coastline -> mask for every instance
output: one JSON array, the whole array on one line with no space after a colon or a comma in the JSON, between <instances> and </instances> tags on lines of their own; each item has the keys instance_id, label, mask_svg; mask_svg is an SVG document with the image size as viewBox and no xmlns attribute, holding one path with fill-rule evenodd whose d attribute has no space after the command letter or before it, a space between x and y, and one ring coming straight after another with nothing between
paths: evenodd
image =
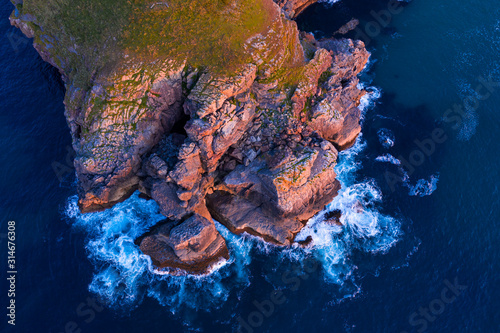
<instances>
[{"instance_id":1,"label":"coastline","mask_svg":"<svg viewBox=\"0 0 500 333\"><path fill-rule=\"evenodd\" d=\"M224 241L214 227L212 215L235 233L249 232L277 245L288 246L310 218L323 209L336 195L340 187L333 169L339 151L352 145L361 129L359 103L365 92L358 88L358 74L364 68L369 56L362 43L346 39L329 39L316 41L311 34L299 33L294 22L287 19L294 10L285 10L284 16L277 5L268 3L274 29L252 36L247 42L254 60L233 74L222 75L191 68L185 62L155 61L153 68L130 58L111 72L97 75L87 92L75 86L66 67L69 62L50 54L54 46L36 25L36 18L22 14L22 3L18 2L10 21L30 37L35 37L35 47L45 60L59 68L66 82L66 115L77 155L75 162L79 184L79 205L82 212L101 211L127 199L137 190L158 203L169 227L155 234L143 235L138 246L160 267L181 267L192 273L203 272L200 268L227 258L228 252ZM289 45L273 45L276 31ZM300 6L295 2L280 4L285 8ZM183 223L192 221L189 228Z\"/></svg>"}]
</instances>

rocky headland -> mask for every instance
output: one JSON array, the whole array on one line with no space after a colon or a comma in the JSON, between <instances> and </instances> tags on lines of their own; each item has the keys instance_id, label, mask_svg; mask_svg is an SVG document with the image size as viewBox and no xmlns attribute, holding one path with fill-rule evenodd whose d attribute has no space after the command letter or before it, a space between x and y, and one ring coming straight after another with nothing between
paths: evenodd
<instances>
[{"instance_id":1,"label":"rocky headland","mask_svg":"<svg viewBox=\"0 0 500 333\"><path fill-rule=\"evenodd\" d=\"M215 6L204 14L178 0L162 2L141 0L129 1L130 8L121 7L108 0L86 12L84 7L58 7L50 1L34 1L25 5L22 0L13 0L16 7L10 21L32 39L42 58L60 70L66 87L65 112L77 156L74 162L78 180L79 206L83 213L105 210L139 190L144 197L156 201L165 219L146 234L137 239L136 243L158 269L175 274L207 272L213 264L230 256L224 240L215 227L213 218L236 234L247 232L279 246L288 246L307 221L335 197L340 187L334 170L339 150L349 148L360 132L360 99L365 92L359 88L357 76L367 63L369 55L362 42L345 39L316 40L312 35L300 32L292 19L316 0L194 1ZM197 35L196 27L211 29L212 24L218 25L223 34L211 38ZM101 15L107 6L117 17ZM89 20L77 24L78 14ZM168 26L175 18L177 23L185 26ZM198 43L191 48L190 38Z\"/></svg>"}]
</instances>

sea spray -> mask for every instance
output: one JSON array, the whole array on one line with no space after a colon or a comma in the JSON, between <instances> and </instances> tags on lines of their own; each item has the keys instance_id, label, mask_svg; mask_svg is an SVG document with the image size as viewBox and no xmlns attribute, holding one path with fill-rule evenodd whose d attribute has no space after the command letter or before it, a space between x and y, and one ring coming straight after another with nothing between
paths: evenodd
<instances>
[{"instance_id":1,"label":"sea spray","mask_svg":"<svg viewBox=\"0 0 500 333\"><path fill-rule=\"evenodd\" d=\"M70 198L66 212L74 227L85 231L88 235L86 247L89 259L95 264L96 271L88 289L96 294L112 308L119 309L129 309L140 304L145 295L155 298L163 305L168 306L171 312L175 312L184 307L209 309L220 305L227 297L229 290L239 284L244 285L248 283L246 268L250 262L249 251L252 245L243 238L232 234L216 221L216 227L225 239L231 254L231 259L213 267L210 274L199 276L188 275L176 276L161 274L154 267L149 256L143 254L133 241L165 217L159 213L159 209L155 201L140 199L137 192L131 198L103 212L82 214L78 210L76 197Z\"/></svg>"},{"instance_id":2,"label":"sea spray","mask_svg":"<svg viewBox=\"0 0 500 333\"><path fill-rule=\"evenodd\" d=\"M96 270L88 289L106 302L108 306L121 312L139 305L145 296L153 298L174 313L187 309L208 310L221 307L235 290L241 290L249 286L252 280L250 265L254 255L264 256L273 268L270 272L279 275L278 268L299 267L310 257L321 264L324 281L342 286L346 280L352 280L352 272L356 270L358 264L350 255L354 250L369 253L384 253L396 243L400 234L399 223L395 218L382 214L378 211L382 196L374 181L369 179L361 182L356 180L356 172L361 166L359 156L367 146L361 135L353 147L339 153L339 162L335 169L342 186L338 196L321 212L316 215L297 236L297 240L303 240L310 236L313 243L305 248L296 244L287 248L277 247L249 234L235 235L215 220L216 227L226 241L230 254L230 259L215 265L208 274L199 276L189 275L173 276L156 270L149 256L143 254L134 241L165 217L159 213L159 206L152 200L141 199L137 192L125 201L103 212L81 214L78 209L76 196L69 199L66 213L75 228L82 230L88 234L86 246L89 259L94 263ZM360 100L360 107L363 112L374 104L380 93L379 89L367 88L368 93ZM333 210L341 210L340 226L326 221L325 216ZM359 293L359 287L353 283L347 294ZM273 276L263 278L273 280ZM339 296L345 297L346 293Z\"/></svg>"},{"instance_id":3,"label":"sea spray","mask_svg":"<svg viewBox=\"0 0 500 333\"><path fill-rule=\"evenodd\" d=\"M310 220L306 226L297 236L298 241L306 240L308 237L312 238L312 245L303 250L313 254L323 265L326 280L338 284L343 284L351 275L352 271L356 269L356 263L351 260L350 255L354 250L370 253L384 253L396 243L400 234L400 225L397 219L379 212L379 205L382 201L382 195L374 180L366 180L362 182L356 182L354 176L355 172L361 165L356 159L366 146L361 135L353 148L339 153L339 163L336 168L337 174L342 187L337 197L320 213ZM326 217L328 213L341 210L340 225L333 224Z\"/></svg>"}]
</instances>

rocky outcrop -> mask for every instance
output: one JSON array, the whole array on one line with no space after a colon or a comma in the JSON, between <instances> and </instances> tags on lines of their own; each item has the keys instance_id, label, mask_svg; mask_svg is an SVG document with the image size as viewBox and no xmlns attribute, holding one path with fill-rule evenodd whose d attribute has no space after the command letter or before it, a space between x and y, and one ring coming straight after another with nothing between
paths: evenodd
<instances>
[{"instance_id":1,"label":"rocky outcrop","mask_svg":"<svg viewBox=\"0 0 500 333\"><path fill-rule=\"evenodd\" d=\"M319 0L275 0L275 1L283 10L287 15L290 18L294 18L298 16L301 12L311 5L317 2Z\"/></svg>"},{"instance_id":2,"label":"rocky outcrop","mask_svg":"<svg viewBox=\"0 0 500 333\"><path fill-rule=\"evenodd\" d=\"M73 145L78 157L74 160L80 184L80 206L83 212L100 210L124 199L137 189L139 182L138 172L142 164L142 156L158 143L162 136L170 131L182 115L182 103L183 65L175 65L169 62L165 62L146 67L144 64L135 64L125 63L113 73L96 79L92 88L83 99L70 86L68 93L66 114L74 139Z\"/></svg>"},{"instance_id":3,"label":"rocky outcrop","mask_svg":"<svg viewBox=\"0 0 500 333\"><path fill-rule=\"evenodd\" d=\"M69 78L65 61L51 54L53 40L38 37L42 29L32 29L33 19L16 10L11 21L29 35L35 36L35 46L44 58L59 68L66 80L66 114L77 156L75 164L77 174L80 210L90 212L105 209L124 199L137 190L156 201L166 220L138 239L136 243L158 269L175 274L186 272L201 274L207 272L215 263L228 258L229 254L224 240L215 227L214 218L235 233L247 232L279 246L289 246L308 220L322 209L337 193L340 187L334 170L339 150L347 148L360 132L359 102L364 93L359 87L357 76L370 57L362 42L345 39L316 41L312 35L299 33L295 23L286 17L293 17L313 1L278 1L267 5L269 23L263 31L248 38L244 46L249 55L249 62L229 72L222 73L190 67L186 60L159 59L147 61L125 50L112 70L95 72L89 89L77 88Z\"/></svg>"},{"instance_id":4,"label":"rocky outcrop","mask_svg":"<svg viewBox=\"0 0 500 333\"><path fill-rule=\"evenodd\" d=\"M283 147L278 147L268 154L259 157L247 166L240 165L225 177L221 185L215 187L214 192L207 197L209 210L216 219L225 225L233 232L238 233L247 232L261 237L278 245L288 245L293 241L295 234L299 232L307 220L323 208L337 193L340 187L333 169L337 158L337 151L328 141L322 141L319 147L313 146L303 146L292 149L287 146Z\"/></svg>"},{"instance_id":5,"label":"rocky outcrop","mask_svg":"<svg viewBox=\"0 0 500 333\"><path fill-rule=\"evenodd\" d=\"M158 268L173 274L181 274L187 270L196 274L203 274L209 272L210 268L221 260L229 259L228 251L224 240L215 228L214 223L201 215L195 214L178 225L171 221L166 222L144 237L138 242L140 248L145 254L150 256L154 265Z\"/></svg>"},{"instance_id":6,"label":"rocky outcrop","mask_svg":"<svg viewBox=\"0 0 500 333\"><path fill-rule=\"evenodd\" d=\"M362 89L358 88L359 80L357 76L363 69L368 61L369 55L361 41L353 41L349 39L341 39L339 40L332 39L319 42L319 46L331 52L333 56L333 65L330 69L331 72L336 74L329 77L322 87L326 92L316 103L311 109L310 114L310 127L315 130L324 138L331 141L340 149L346 149L353 143L361 130L360 121L360 112L358 108L359 102L361 98L365 93Z\"/></svg>"}]
</instances>

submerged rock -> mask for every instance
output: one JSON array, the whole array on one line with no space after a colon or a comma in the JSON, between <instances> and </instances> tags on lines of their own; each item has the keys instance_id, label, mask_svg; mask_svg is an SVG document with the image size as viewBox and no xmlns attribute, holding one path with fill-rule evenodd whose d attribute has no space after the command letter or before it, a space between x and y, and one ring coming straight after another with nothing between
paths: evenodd
<instances>
[{"instance_id":1,"label":"submerged rock","mask_svg":"<svg viewBox=\"0 0 500 333\"><path fill-rule=\"evenodd\" d=\"M353 30L356 29L356 28L359 24L360 23L358 19L353 18L348 22L337 30L334 34L335 35L337 34L344 35Z\"/></svg>"}]
</instances>

